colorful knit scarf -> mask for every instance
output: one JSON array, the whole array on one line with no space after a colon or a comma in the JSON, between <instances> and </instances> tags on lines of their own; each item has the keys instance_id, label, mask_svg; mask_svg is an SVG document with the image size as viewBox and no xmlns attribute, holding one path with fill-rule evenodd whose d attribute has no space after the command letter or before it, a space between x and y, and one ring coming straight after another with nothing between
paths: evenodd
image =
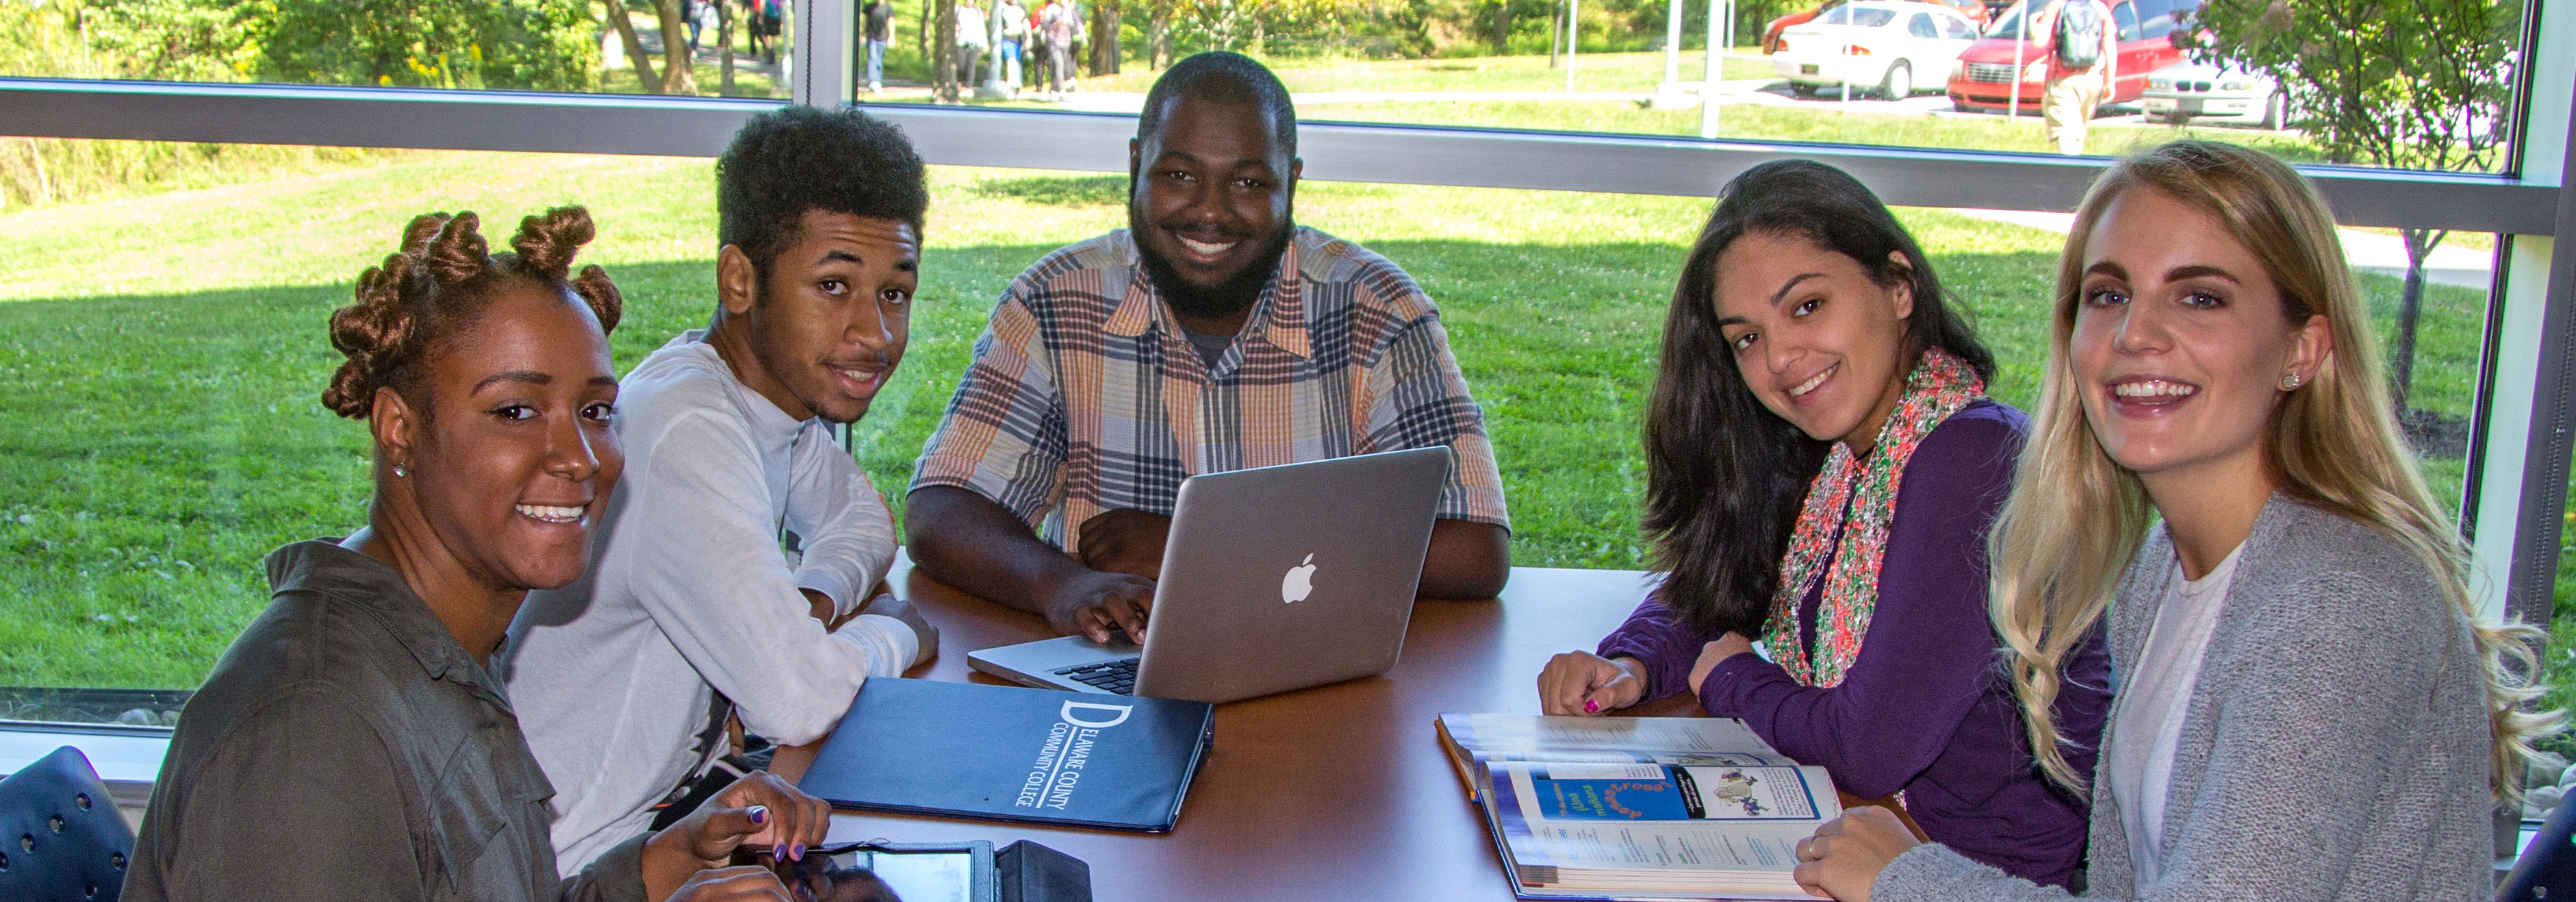
<instances>
[{"instance_id":1,"label":"colorful knit scarf","mask_svg":"<svg viewBox=\"0 0 2576 902\"><path fill-rule=\"evenodd\" d=\"M1846 444L1835 442L1804 498L1765 627L1764 642L1778 664L1801 685L1831 687L1840 683L1860 650L1874 610L1882 560L1905 465L1923 438L1948 417L1983 396L1984 382L1963 360L1938 348L1926 351L1908 378L1904 394L1882 426L1868 458L1856 461ZM1799 606L1821 568L1825 582L1817 614L1816 649L1800 644ZM1838 525L1842 526L1839 547L1834 543Z\"/></svg>"}]
</instances>

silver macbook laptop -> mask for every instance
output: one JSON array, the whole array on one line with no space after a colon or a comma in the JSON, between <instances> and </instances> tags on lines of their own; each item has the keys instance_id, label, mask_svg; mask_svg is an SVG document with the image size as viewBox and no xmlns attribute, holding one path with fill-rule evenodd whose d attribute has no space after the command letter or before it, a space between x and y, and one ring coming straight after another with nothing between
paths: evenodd
<instances>
[{"instance_id":1,"label":"silver macbook laptop","mask_svg":"<svg viewBox=\"0 0 2576 902\"><path fill-rule=\"evenodd\" d=\"M1022 684L1084 692L1224 702L1383 673L1398 659L1430 537L1437 501L1450 466L1450 449L1434 447L1195 476L1182 483L1142 644L1097 644L1079 635L970 652L971 667Z\"/></svg>"}]
</instances>

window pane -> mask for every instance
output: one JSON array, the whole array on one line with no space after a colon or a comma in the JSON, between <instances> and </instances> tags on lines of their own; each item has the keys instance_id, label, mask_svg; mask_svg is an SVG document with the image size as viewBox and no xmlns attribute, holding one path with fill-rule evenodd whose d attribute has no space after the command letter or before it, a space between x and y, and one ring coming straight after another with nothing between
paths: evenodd
<instances>
[{"instance_id":1,"label":"window pane","mask_svg":"<svg viewBox=\"0 0 2576 902\"><path fill-rule=\"evenodd\" d=\"M786 0L423 0L384 8L408 15L370 14L334 0L278 0L253 4L229 0L14 0L0 4L0 76L151 79L184 81L785 97L788 71L795 65Z\"/></svg>"},{"instance_id":2,"label":"window pane","mask_svg":"<svg viewBox=\"0 0 2576 902\"><path fill-rule=\"evenodd\" d=\"M1229 48L1262 58L1287 84L1307 120L1890 145L2010 152L2055 152L2041 118L2049 34L2022 34L2023 3L1977 0L1731 0L1506 0L1428 5L1188 3L1138 5L1089 0L1073 10L1086 26L1069 56L1077 76L1061 96L1050 89L1042 37L1033 37L1017 70L970 49L959 94L964 103L1133 113L1159 70L1194 51ZM2253 17L2263 4L2235 4L2205 13L2196 0L2117 0L2107 24L2120 40L2116 83L2090 123L2085 153L2115 154L2181 137L2208 137L2255 145L2297 161L2489 172L2501 168L2521 33L2521 4L2489 0L2414 0L2336 13L2309 5L2275 41ZM2154 89L2150 75L2178 67L2253 73L2241 89ZM933 97L926 69L889 61L884 92L865 96L871 102L920 103ZM1967 16L1983 34L1922 35L1911 26L1913 14L1935 9ZM2396 94L2447 112L2395 125L2377 107ZM2389 25L2356 42L2325 24L2375 18ZM1708 87L1711 12L1722 26L1716 85ZM2421 63L2425 45L2460 49ZM970 18L983 19L993 0L974 0ZM1044 3L1031 0L1020 15L1043 18ZM899 21L922 8L894 0ZM1673 2L1680 3L1681 28L1669 30ZM2370 92L2417 81L2403 92Z\"/></svg>"},{"instance_id":3,"label":"window pane","mask_svg":"<svg viewBox=\"0 0 2576 902\"><path fill-rule=\"evenodd\" d=\"M317 396L337 363L323 326L359 271L391 252L400 224L419 211L472 209L496 225L565 202L591 206L600 236L581 259L605 266L629 304L612 346L621 371L678 332L707 322L714 224L710 162L687 159L37 142L56 184L89 186L76 196L39 199L15 139L0 147L0 284L0 454L0 686L194 687L235 633L267 602L259 557L288 540L343 534L361 524L371 479L365 428L325 412ZM1487 415L1514 518L1514 562L1526 566L1646 568L1635 525L1644 469L1636 438L1676 268L1709 210L1707 199L1309 182L1300 188L1300 221L1372 248L1409 270L1439 303L1461 365ZM859 457L880 490L898 497L999 291L1025 267L1060 246L1124 225L1125 176L935 167L922 287L904 365L853 432ZM2045 344L2045 302L2067 217L1971 210L1899 209L1899 218L1915 233L2003 366L1994 396L2030 408ZM2480 332L2487 236L2454 235L2434 252L2417 322L2411 395L2437 494L2454 499ZM2385 338L2400 335L2404 250L2394 234L2345 230ZM120 184L115 173L182 165L197 169L150 184Z\"/></svg>"}]
</instances>

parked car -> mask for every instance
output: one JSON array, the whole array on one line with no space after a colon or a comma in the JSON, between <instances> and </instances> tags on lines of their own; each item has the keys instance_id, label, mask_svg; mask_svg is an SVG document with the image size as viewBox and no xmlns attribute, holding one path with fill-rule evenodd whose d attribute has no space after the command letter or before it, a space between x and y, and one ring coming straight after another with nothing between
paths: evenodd
<instances>
[{"instance_id":1,"label":"parked car","mask_svg":"<svg viewBox=\"0 0 2576 902\"><path fill-rule=\"evenodd\" d=\"M1800 95L1812 95L1829 86L1853 85L1893 100L1911 95L1918 85L1947 83L1959 54L1977 40L1974 23L1954 7L1915 0L1861 0L1832 8L1812 21L1784 29L1773 57L1776 72Z\"/></svg>"},{"instance_id":2,"label":"parked car","mask_svg":"<svg viewBox=\"0 0 2576 902\"><path fill-rule=\"evenodd\" d=\"M2288 120L2287 96L2271 77L2230 67L2203 63L2182 62L2150 72L2141 103L2147 117L2177 124L2198 120L2252 122L2267 130L2279 130Z\"/></svg>"},{"instance_id":3,"label":"parked car","mask_svg":"<svg viewBox=\"0 0 2576 902\"><path fill-rule=\"evenodd\" d=\"M1956 72L1949 80L1947 93L1958 111L1978 111L2009 107L2016 94L2024 111L2037 115L2043 94L2051 35L2035 33L2024 35L2024 20L2032 13L2046 9L2051 0L2039 0L2035 11L2032 0L2020 0L1999 17L1982 38L1961 54ZM2188 21L2202 0L2118 0L2110 3L2118 50L2114 63L2115 81L2103 99L2103 104L2135 102L2144 95L2149 73L2182 60L2182 51L2173 42L2177 20Z\"/></svg>"},{"instance_id":4,"label":"parked car","mask_svg":"<svg viewBox=\"0 0 2576 902\"><path fill-rule=\"evenodd\" d=\"M1775 18L1766 25L1761 42L1762 53L1768 54L1776 52L1780 37L1786 28L1811 21L1826 10L1838 5L1845 0L1828 0L1822 4ZM1982 0L1929 0L1954 7L1981 27L1992 18L1992 9Z\"/></svg>"}]
</instances>

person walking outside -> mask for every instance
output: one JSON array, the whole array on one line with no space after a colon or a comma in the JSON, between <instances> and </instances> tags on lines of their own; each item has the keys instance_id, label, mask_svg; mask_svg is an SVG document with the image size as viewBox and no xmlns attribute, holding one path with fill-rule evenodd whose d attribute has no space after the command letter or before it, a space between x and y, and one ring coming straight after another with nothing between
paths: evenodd
<instances>
[{"instance_id":1,"label":"person walking outside","mask_svg":"<svg viewBox=\"0 0 2576 902\"><path fill-rule=\"evenodd\" d=\"M2082 155L2089 122L2116 78L2117 44L2113 37L2112 12L2099 0L2059 0L2042 10L2031 24L2047 41L2046 74L2041 107L2047 134L2062 155Z\"/></svg>"},{"instance_id":2,"label":"person walking outside","mask_svg":"<svg viewBox=\"0 0 2576 902\"><path fill-rule=\"evenodd\" d=\"M993 14L999 17L1000 39L995 49L1003 64L1003 81L1015 90L1022 84L1022 72L1021 49L1028 36L1029 15L1024 6L1014 0L1001 0Z\"/></svg>"},{"instance_id":3,"label":"person walking outside","mask_svg":"<svg viewBox=\"0 0 2576 902\"><path fill-rule=\"evenodd\" d=\"M957 32L957 80L962 85L971 86L981 84L983 80L980 76L982 57L990 46L987 34L988 22L984 13L973 0L960 0L956 8Z\"/></svg>"},{"instance_id":4,"label":"person walking outside","mask_svg":"<svg viewBox=\"0 0 2576 902\"><path fill-rule=\"evenodd\" d=\"M1058 0L1048 0L1039 16L1039 24L1046 48L1049 99L1060 102L1066 99L1067 90L1073 76L1072 48L1079 26L1078 14L1068 5Z\"/></svg>"},{"instance_id":5,"label":"person walking outside","mask_svg":"<svg viewBox=\"0 0 2576 902\"><path fill-rule=\"evenodd\" d=\"M891 6L888 0L871 0L863 9L865 25L867 92L882 93L883 61L890 39Z\"/></svg>"}]
</instances>

